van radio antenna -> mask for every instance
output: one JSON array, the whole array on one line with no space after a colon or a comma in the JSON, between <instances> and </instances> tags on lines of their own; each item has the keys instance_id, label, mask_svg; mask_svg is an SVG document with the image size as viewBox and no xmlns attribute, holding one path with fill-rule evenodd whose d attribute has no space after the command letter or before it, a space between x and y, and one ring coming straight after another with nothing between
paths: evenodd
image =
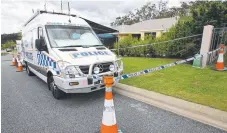
<instances>
[{"instance_id":1,"label":"van radio antenna","mask_svg":"<svg viewBox=\"0 0 227 133\"><path fill-rule=\"evenodd\" d=\"M62 12L62 0L61 1L61 14Z\"/></svg>"},{"instance_id":2,"label":"van radio antenna","mask_svg":"<svg viewBox=\"0 0 227 133\"><path fill-rule=\"evenodd\" d=\"M69 23L71 23L70 16L70 10L69 1L68 3L68 9L69 21L68 19Z\"/></svg>"},{"instance_id":3,"label":"van radio antenna","mask_svg":"<svg viewBox=\"0 0 227 133\"><path fill-rule=\"evenodd\" d=\"M46 1L44 5L44 10L47 11L46 8Z\"/></svg>"}]
</instances>

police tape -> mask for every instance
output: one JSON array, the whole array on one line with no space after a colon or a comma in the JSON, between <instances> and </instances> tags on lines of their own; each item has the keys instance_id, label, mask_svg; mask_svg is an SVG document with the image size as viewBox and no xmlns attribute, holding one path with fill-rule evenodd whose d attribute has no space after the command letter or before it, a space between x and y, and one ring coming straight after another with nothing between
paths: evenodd
<instances>
[{"instance_id":1,"label":"police tape","mask_svg":"<svg viewBox=\"0 0 227 133\"><path fill-rule=\"evenodd\" d=\"M164 69L170 67L185 63L193 60L199 57L203 57L204 55L208 55L220 49L219 47L218 49L211 51L207 53L201 54L197 56L182 60L178 61L168 64L164 65L149 69L147 69L140 71L128 74L125 74L121 76L121 79L126 79L142 75L153 72Z\"/></svg>"}]
</instances>

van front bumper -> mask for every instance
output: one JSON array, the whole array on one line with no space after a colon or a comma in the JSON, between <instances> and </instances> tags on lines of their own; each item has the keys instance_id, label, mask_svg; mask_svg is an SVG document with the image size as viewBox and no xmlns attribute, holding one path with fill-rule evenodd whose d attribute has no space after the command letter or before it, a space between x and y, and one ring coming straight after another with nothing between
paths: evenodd
<instances>
[{"instance_id":1,"label":"van front bumper","mask_svg":"<svg viewBox=\"0 0 227 133\"><path fill-rule=\"evenodd\" d=\"M104 85L102 80L98 80L93 78L85 77L76 78L68 79L63 78L58 76L54 76L54 81L58 88L66 93L87 93L99 90L105 88L105 85ZM116 84L118 81L118 77L114 77ZM72 83L76 83L76 85L72 85Z\"/></svg>"}]
</instances>

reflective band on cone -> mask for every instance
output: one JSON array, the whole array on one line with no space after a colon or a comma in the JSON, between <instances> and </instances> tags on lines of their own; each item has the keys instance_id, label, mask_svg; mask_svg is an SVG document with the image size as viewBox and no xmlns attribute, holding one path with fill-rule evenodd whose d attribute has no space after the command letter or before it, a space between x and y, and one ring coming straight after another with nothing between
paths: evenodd
<instances>
[{"instance_id":1,"label":"reflective band on cone","mask_svg":"<svg viewBox=\"0 0 227 133\"><path fill-rule=\"evenodd\" d=\"M112 92L113 76L104 76L104 83L106 87L104 106L102 122L101 126L100 133L118 133L118 129L116 121L116 117L115 112L113 98Z\"/></svg>"},{"instance_id":2,"label":"reflective band on cone","mask_svg":"<svg viewBox=\"0 0 227 133\"><path fill-rule=\"evenodd\" d=\"M216 65L216 70L221 71L225 70L224 65L224 45L221 45L221 50L220 48L218 59Z\"/></svg>"}]
</instances>

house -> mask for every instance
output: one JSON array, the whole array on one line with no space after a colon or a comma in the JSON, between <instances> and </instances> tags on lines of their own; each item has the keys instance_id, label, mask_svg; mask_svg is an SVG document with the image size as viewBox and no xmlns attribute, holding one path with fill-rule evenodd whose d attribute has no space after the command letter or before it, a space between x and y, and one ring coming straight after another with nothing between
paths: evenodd
<instances>
[{"instance_id":1,"label":"house","mask_svg":"<svg viewBox=\"0 0 227 133\"><path fill-rule=\"evenodd\" d=\"M144 40L145 35L151 35L155 37L160 37L162 33L167 31L172 25L176 24L179 18L177 17L171 17L171 18L153 19L144 21L130 25L121 25L113 28L119 31L119 33L114 33L119 35L119 39L124 38L124 37L129 35L130 34L134 37L140 38L140 39Z\"/></svg>"}]
</instances>

